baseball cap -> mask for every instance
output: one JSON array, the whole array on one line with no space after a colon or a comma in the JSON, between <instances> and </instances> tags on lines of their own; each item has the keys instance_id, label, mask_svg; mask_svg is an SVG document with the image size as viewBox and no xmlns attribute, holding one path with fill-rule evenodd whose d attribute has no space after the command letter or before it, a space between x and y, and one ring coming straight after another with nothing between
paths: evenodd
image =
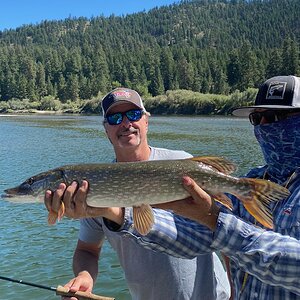
<instances>
[{"instance_id":1,"label":"baseball cap","mask_svg":"<svg viewBox=\"0 0 300 300\"><path fill-rule=\"evenodd\" d=\"M260 87L257 94L254 106L248 106L236 108L232 111L233 115L241 117L247 117L250 113L259 108L271 110L300 110L300 78L295 76L290 75L288 76L279 76L273 77L264 82Z\"/></svg>"},{"instance_id":2,"label":"baseball cap","mask_svg":"<svg viewBox=\"0 0 300 300\"><path fill-rule=\"evenodd\" d=\"M103 97L101 104L102 108L103 116L105 117L111 108L123 102L131 103L135 105L136 107L142 109L146 114L150 115L146 110L144 106L143 102L139 94L134 90L126 88L116 88Z\"/></svg>"}]
</instances>

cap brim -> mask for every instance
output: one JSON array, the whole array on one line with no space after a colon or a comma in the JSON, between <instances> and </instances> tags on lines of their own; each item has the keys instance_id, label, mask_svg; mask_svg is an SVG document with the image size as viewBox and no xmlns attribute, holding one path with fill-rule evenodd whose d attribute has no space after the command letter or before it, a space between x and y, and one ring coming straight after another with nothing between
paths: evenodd
<instances>
[{"instance_id":1,"label":"cap brim","mask_svg":"<svg viewBox=\"0 0 300 300\"><path fill-rule=\"evenodd\" d=\"M233 109L232 114L233 115L239 117L248 117L250 113L251 113L257 109L277 110L296 110L300 111L300 107L291 106L275 105L258 105L256 106L249 106L237 108Z\"/></svg>"},{"instance_id":2,"label":"cap brim","mask_svg":"<svg viewBox=\"0 0 300 300\"><path fill-rule=\"evenodd\" d=\"M121 104L127 104L125 103L131 104L135 106L139 109L143 109L143 108L130 101L123 100L119 100L114 103L107 109L106 114L107 115L112 108Z\"/></svg>"}]
</instances>

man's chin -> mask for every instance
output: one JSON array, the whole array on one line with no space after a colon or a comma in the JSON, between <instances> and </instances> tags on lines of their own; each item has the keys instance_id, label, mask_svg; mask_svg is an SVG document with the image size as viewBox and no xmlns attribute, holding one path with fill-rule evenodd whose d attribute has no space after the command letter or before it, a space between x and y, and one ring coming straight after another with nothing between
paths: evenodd
<instances>
[{"instance_id":1,"label":"man's chin","mask_svg":"<svg viewBox=\"0 0 300 300\"><path fill-rule=\"evenodd\" d=\"M119 145L122 147L135 147L139 146L141 141L139 141L141 140L135 137L137 136L132 137L128 136L125 137L123 136L119 138Z\"/></svg>"}]
</instances>

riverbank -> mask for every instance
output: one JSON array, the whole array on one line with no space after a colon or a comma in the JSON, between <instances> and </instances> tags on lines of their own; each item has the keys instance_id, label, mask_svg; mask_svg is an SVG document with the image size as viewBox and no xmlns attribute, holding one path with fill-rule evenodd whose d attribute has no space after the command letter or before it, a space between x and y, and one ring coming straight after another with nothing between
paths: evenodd
<instances>
[{"instance_id":1,"label":"riverbank","mask_svg":"<svg viewBox=\"0 0 300 300\"><path fill-rule=\"evenodd\" d=\"M186 90L181 90L167 91L164 95L160 95L155 97L147 96L142 97L146 108L150 113L158 115L229 115L234 107L248 105L254 103L257 89L252 88L242 92L237 91L229 95L203 94ZM63 102L50 96L47 96L39 101L30 101L27 99L14 99L6 101L0 101L0 113L14 113L18 114L22 113L51 114L101 114L101 106L100 104L102 96L89 100L80 100Z\"/></svg>"}]
</instances>

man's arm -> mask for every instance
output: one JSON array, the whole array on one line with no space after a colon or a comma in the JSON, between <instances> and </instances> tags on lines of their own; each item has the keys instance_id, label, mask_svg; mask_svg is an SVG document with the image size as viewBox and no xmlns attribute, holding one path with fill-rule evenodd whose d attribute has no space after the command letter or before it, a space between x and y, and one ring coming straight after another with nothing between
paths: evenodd
<instances>
[{"instance_id":1,"label":"man's arm","mask_svg":"<svg viewBox=\"0 0 300 300\"><path fill-rule=\"evenodd\" d=\"M219 215L220 209L216 204L209 194L208 194L196 184L194 180L186 176L183 179L183 184L186 190L190 193L191 197L186 199L166 203L157 205L155 206L163 209L167 209L171 210L177 214L185 217L200 223L208 228L212 231L215 231L217 224L217 220Z\"/></svg>"},{"instance_id":2,"label":"man's arm","mask_svg":"<svg viewBox=\"0 0 300 300\"><path fill-rule=\"evenodd\" d=\"M101 248L98 244L87 243L80 240L79 239L74 253L73 260L73 271L75 275L77 277L82 275L83 273L88 272L89 275L93 281L94 282L95 282L98 274L98 264L99 256Z\"/></svg>"},{"instance_id":3,"label":"man's arm","mask_svg":"<svg viewBox=\"0 0 300 300\"><path fill-rule=\"evenodd\" d=\"M72 292L82 291L87 292L92 292L93 287L98 275L98 266L99 256L102 244L86 243L80 240L79 239L74 253L73 260L73 270L75 277L68 282L64 287L68 288ZM61 298L63 299L74 300L77 298L73 297L71 298Z\"/></svg>"},{"instance_id":4,"label":"man's arm","mask_svg":"<svg viewBox=\"0 0 300 300\"><path fill-rule=\"evenodd\" d=\"M287 235L282 235L272 231L262 229L247 223L235 216L230 214L221 212L218 221L217 227L214 236L214 240L212 244L212 248L219 250L226 255L240 268L267 284L278 286L300 295L299 277L300 275L300 241Z\"/></svg>"},{"instance_id":5,"label":"man's arm","mask_svg":"<svg viewBox=\"0 0 300 300\"><path fill-rule=\"evenodd\" d=\"M282 235L273 231L269 231L259 228L240 219L224 209L214 208L215 205L211 198L190 178L185 178L183 182L185 187L193 197L192 201L186 200L177 201L170 203L166 203L159 206L167 209L171 209L177 213L201 223L210 228L213 233L211 244L211 249L220 251L229 257L236 265L265 283L272 285L280 286L294 293L300 295L300 288L299 284L300 272L300 241L287 235ZM201 243L203 236L198 236L197 231L195 234L188 237ZM186 230L181 227L181 223L176 223L176 227L178 232ZM201 246L193 241L192 244L198 246L199 255L201 251ZM300 231L299 226L295 226L295 230ZM160 244L159 238L156 243ZM299 236L299 232L294 235Z\"/></svg>"},{"instance_id":6,"label":"man's arm","mask_svg":"<svg viewBox=\"0 0 300 300\"><path fill-rule=\"evenodd\" d=\"M188 190L192 197L177 201L156 205L154 206L164 209L171 210L172 212L159 209L154 209L155 222L150 232L146 236L142 236L134 230L131 211L126 210L125 215L125 221L122 230L125 234L129 233L134 240L145 248L160 252L164 252L175 257L192 258L201 254L205 254L213 251L211 244L213 240L213 231L216 227L219 212L219 208L208 194L204 191L192 180L188 177L184 177L183 180L184 187Z\"/></svg>"},{"instance_id":7,"label":"man's arm","mask_svg":"<svg viewBox=\"0 0 300 300\"><path fill-rule=\"evenodd\" d=\"M92 208L87 205L86 200L88 193L88 182L84 180L79 188L78 183L74 181L70 186L66 186L63 182L59 185L58 189L53 192L49 190L46 191L44 201L46 208L50 211L58 212L63 201L65 208L65 216L72 218L83 218L103 216L119 225L123 225L124 215L124 209L116 207L117 208ZM80 291L91 292L98 274L98 261L103 241L96 243L85 242L79 239L73 256L73 270L75 277L64 286L73 292ZM61 298L65 300L78 300L74 297L69 298Z\"/></svg>"},{"instance_id":8,"label":"man's arm","mask_svg":"<svg viewBox=\"0 0 300 300\"><path fill-rule=\"evenodd\" d=\"M168 211L156 208L153 208L154 218L155 220L153 226L148 234L144 236L138 233L135 229L133 224L132 209L126 207L125 212L124 224L118 230L120 234L124 234L145 248L158 252L163 252L170 255L181 258L188 258L190 259L200 255L210 253L212 250L210 246L212 242L213 234L211 230L197 222L173 213L172 211ZM185 200L179 200L181 201L185 204Z\"/></svg>"}]
</instances>

